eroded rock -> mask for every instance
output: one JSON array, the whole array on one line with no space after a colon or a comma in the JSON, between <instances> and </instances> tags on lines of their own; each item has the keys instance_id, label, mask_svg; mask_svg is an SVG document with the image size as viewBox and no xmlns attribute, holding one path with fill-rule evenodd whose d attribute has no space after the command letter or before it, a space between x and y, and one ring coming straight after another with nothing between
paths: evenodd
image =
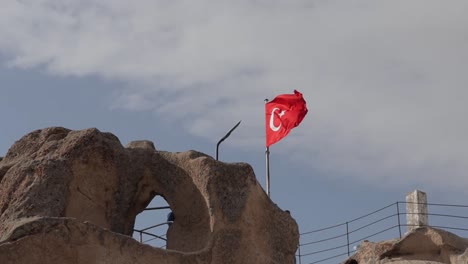
<instances>
[{"instance_id":1,"label":"eroded rock","mask_svg":"<svg viewBox=\"0 0 468 264\"><path fill-rule=\"evenodd\" d=\"M125 149L114 135L94 129L76 131L55 127L31 132L13 145L0 163L0 258L3 263L30 263L34 259L42 261L34 263L206 263L293 263L294 253L298 244L298 228L291 216L274 205L258 183L251 167L244 163L225 164L204 154L193 151L174 153L155 150L154 145L149 141L131 142ZM165 198L175 215L176 219L168 231L167 251L143 245L130 238L136 217L157 194Z\"/></svg>"},{"instance_id":2,"label":"eroded rock","mask_svg":"<svg viewBox=\"0 0 468 264\"><path fill-rule=\"evenodd\" d=\"M385 264L389 263L394 264L466 264L468 259L468 239L462 238L449 232L439 229L427 227L418 228L407 234L400 240L392 240L375 243L371 242L362 242L356 254L350 257L345 263L350 263L354 260L356 264Z\"/></svg>"},{"instance_id":3,"label":"eroded rock","mask_svg":"<svg viewBox=\"0 0 468 264\"><path fill-rule=\"evenodd\" d=\"M155 151L156 149L153 142L148 140L139 140L137 141L133 141L129 142L126 146L126 148L139 148L151 150Z\"/></svg>"}]
</instances>

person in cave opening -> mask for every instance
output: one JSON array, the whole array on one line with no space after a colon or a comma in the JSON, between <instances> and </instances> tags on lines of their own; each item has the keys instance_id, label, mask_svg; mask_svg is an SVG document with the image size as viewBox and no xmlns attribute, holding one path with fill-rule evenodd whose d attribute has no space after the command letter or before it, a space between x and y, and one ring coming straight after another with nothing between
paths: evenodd
<instances>
[{"instance_id":1,"label":"person in cave opening","mask_svg":"<svg viewBox=\"0 0 468 264\"><path fill-rule=\"evenodd\" d=\"M168 213L167 218L167 222L169 227L171 226L175 219L174 213L172 211Z\"/></svg>"}]
</instances>

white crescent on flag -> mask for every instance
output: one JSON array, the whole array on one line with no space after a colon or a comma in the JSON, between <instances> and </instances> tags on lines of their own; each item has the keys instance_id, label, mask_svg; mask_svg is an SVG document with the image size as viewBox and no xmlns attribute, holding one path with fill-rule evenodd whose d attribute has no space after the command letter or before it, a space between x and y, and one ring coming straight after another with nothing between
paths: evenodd
<instances>
[{"instance_id":1,"label":"white crescent on flag","mask_svg":"<svg viewBox=\"0 0 468 264\"><path fill-rule=\"evenodd\" d=\"M276 132L281 128L282 124L281 121L279 125L280 126L275 126L274 121L275 114L276 110L281 110L278 108L273 108L273 109L271 113L269 125L271 130L274 130L272 131ZM286 112L286 110L283 110L277 115L281 118Z\"/></svg>"}]
</instances>

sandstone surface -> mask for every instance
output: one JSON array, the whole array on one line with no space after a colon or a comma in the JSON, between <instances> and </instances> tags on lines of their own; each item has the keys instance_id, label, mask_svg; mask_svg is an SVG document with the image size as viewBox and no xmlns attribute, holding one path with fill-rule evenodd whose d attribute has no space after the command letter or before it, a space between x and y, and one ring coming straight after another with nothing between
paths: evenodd
<instances>
[{"instance_id":1,"label":"sandstone surface","mask_svg":"<svg viewBox=\"0 0 468 264\"><path fill-rule=\"evenodd\" d=\"M421 264L468 264L468 239L462 238L452 233L439 229L428 227L422 227L414 230L405 235L401 240L397 239L375 243L366 241L362 242L357 252L346 261L345 264Z\"/></svg>"},{"instance_id":2,"label":"sandstone surface","mask_svg":"<svg viewBox=\"0 0 468 264\"><path fill-rule=\"evenodd\" d=\"M265 193L256 179L252 167L244 163L223 163L196 151L174 153L156 150L153 143L149 141L130 142L125 149L116 136L93 129L74 131L57 126L31 132L15 143L0 162L0 263L28 264L33 263L163 263L167 264L264 263L292 264L299 239L297 224L290 215L276 206ZM140 243L131 238L136 217L157 194L167 201L175 215L175 221L168 230L167 250L155 248Z\"/></svg>"}]
</instances>

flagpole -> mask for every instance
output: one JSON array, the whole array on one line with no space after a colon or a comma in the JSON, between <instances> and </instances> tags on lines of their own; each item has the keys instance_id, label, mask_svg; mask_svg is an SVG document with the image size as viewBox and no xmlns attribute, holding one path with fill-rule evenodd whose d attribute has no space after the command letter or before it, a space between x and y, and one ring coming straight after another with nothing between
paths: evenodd
<instances>
[{"instance_id":1,"label":"flagpole","mask_svg":"<svg viewBox=\"0 0 468 264\"><path fill-rule=\"evenodd\" d=\"M265 153L266 163L266 184L267 194L269 198L270 196L270 174L269 157L270 152L269 150L269 146L267 146L266 149ZM265 99L265 111L266 109L266 104L270 101L267 99Z\"/></svg>"},{"instance_id":2,"label":"flagpole","mask_svg":"<svg viewBox=\"0 0 468 264\"><path fill-rule=\"evenodd\" d=\"M266 182L267 194L269 198L270 196L270 176L269 159L269 153L270 155L269 147L266 147L265 156L266 154Z\"/></svg>"}]
</instances>

